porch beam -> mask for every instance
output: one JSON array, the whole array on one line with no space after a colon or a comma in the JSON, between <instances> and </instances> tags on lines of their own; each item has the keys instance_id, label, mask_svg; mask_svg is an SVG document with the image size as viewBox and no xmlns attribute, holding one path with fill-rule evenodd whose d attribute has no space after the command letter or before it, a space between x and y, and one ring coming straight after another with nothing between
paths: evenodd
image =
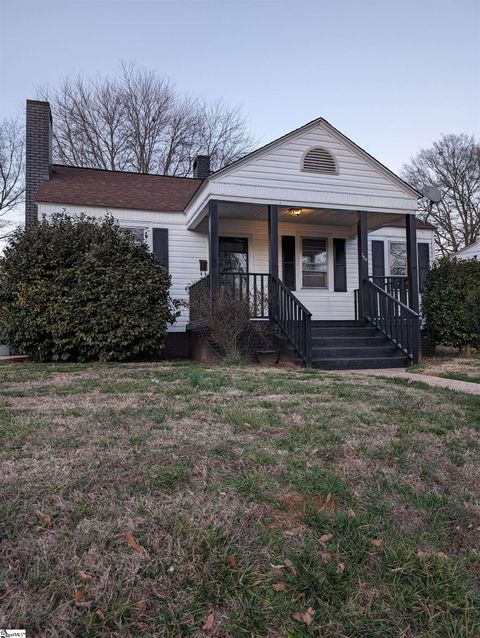
<instances>
[{"instance_id":1,"label":"porch beam","mask_svg":"<svg viewBox=\"0 0 480 638\"><path fill-rule=\"evenodd\" d=\"M407 258L408 296L409 294L409 305L415 312L419 313L419 295L418 272L417 244L416 229L416 216L412 214L408 214L405 216L406 222L406 236Z\"/></svg>"},{"instance_id":2,"label":"porch beam","mask_svg":"<svg viewBox=\"0 0 480 638\"><path fill-rule=\"evenodd\" d=\"M269 274L278 277L278 205L268 205L268 230L269 252Z\"/></svg>"},{"instance_id":3,"label":"porch beam","mask_svg":"<svg viewBox=\"0 0 480 638\"><path fill-rule=\"evenodd\" d=\"M362 321L366 317L367 311L366 288L366 283L368 280L368 213L364 211L357 212L357 229L358 251L358 274L359 278L358 289L358 319Z\"/></svg>"},{"instance_id":4,"label":"porch beam","mask_svg":"<svg viewBox=\"0 0 480 638\"><path fill-rule=\"evenodd\" d=\"M208 238L209 260L210 290L210 307L212 308L214 298L216 295L219 288L219 241L218 218L218 200L210 200L209 204L208 221Z\"/></svg>"}]
</instances>

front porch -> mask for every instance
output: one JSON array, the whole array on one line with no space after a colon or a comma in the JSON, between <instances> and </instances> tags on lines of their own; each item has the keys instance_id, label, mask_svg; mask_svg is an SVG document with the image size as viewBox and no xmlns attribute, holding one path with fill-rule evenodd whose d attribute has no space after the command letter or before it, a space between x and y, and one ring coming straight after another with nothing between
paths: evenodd
<instances>
[{"instance_id":1,"label":"front porch","mask_svg":"<svg viewBox=\"0 0 480 638\"><path fill-rule=\"evenodd\" d=\"M205 214L194 229L208 236L208 262L203 264L205 276L189 288L191 313L188 330L196 330L207 325L210 313L218 311L217 299L228 297L234 302L242 300L246 303L252 320L271 321L287 340L295 361L304 365L322 367L384 367L405 366L418 360L420 352L420 329L418 311L418 280L415 215L339 209L334 210L220 201L212 198L205 207ZM372 253L368 234L388 223L404 217L407 252L407 277L380 276L369 265ZM199 313L198 299L208 299Z\"/></svg>"}]
</instances>

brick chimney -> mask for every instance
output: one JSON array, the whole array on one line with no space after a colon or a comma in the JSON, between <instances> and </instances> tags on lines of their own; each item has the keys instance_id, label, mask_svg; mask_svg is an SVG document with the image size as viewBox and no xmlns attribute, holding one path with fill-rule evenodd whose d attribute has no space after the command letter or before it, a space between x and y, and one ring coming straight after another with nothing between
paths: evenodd
<instances>
[{"instance_id":1,"label":"brick chimney","mask_svg":"<svg viewBox=\"0 0 480 638\"><path fill-rule=\"evenodd\" d=\"M35 200L36 195L41 183L49 179L52 165L52 117L49 103L43 101L27 100L26 105L26 170L25 193L25 226L29 227L38 222L38 210Z\"/></svg>"},{"instance_id":2,"label":"brick chimney","mask_svg":"<svg viewBox=\"0 0 480 638\"><path fill-rule=\"evenodd\" d=\"M199 179L204 179L208 177L211 173L210 166L210 155L197 155L194 160L193 165L193 177Z\"/></svg>"}]
</instances>

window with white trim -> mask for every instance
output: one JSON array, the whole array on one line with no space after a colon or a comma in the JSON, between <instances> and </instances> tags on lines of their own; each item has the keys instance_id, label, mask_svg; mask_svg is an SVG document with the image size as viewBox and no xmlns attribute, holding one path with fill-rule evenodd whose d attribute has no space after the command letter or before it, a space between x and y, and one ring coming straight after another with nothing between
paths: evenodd
<instances>
[{"instance_id":1,"label":"window with white trim","mask_svg":"<svg viewBox=\"0 0 480 638\"><path fill-rule=\"evenodd\" d=\"M144 227L132 226L121 226L121 231L126 234L130 234L134 241L137 245L141 245L147 243L148 237L148 229Z\"/></svg>"},{"instance_id":2,"label":"window with white trim","mask_svg":"<svg viewBox=\"0 0 480 638\"><path fill-rule=\"evenodd\" d=\"M302 286L305 288L327 288L328 284L328 260L327 239L311 239L307 238L302 240Z\"/></svg>"},{"instance_id":3,"label":"window with white trim","mask_svg":"<svg viewBox=\"0 0 480 638\"><path fill-rule=\"evenodd\" d=\"M407 248L405 242L389 242L389 270L390 276L400 276L404 277L407 276Z\"/></svg>"}]
</instances>

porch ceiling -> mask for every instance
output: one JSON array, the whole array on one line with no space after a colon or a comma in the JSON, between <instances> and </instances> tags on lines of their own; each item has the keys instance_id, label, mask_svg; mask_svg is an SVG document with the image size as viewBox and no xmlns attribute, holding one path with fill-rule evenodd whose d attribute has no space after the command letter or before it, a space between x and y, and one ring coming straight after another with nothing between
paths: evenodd
<instances>
[{"instance_id":1,"label":"porch ceiling","mask_svg":"<svg viewBox=\"0 0 480 638\"><path fill-rule=\"evenodd\" d=\"M346 226L351 228L352 235L356 233L357 213L351 210L329 209L301 208L301 214L295 215L290 212L292 207L279 206L279 223L314 224L329 226ZM218 213L220 219L231 219L261 221L267 222L268 216L268 207L261 204L218 201ZM390 222L399 220L399 215L391 213L377 213L369 212L368 217L368 230L374 230ZM205 217L196 228L200 231L207 231L208 224Z\"/></svg>"}]
</instances>

